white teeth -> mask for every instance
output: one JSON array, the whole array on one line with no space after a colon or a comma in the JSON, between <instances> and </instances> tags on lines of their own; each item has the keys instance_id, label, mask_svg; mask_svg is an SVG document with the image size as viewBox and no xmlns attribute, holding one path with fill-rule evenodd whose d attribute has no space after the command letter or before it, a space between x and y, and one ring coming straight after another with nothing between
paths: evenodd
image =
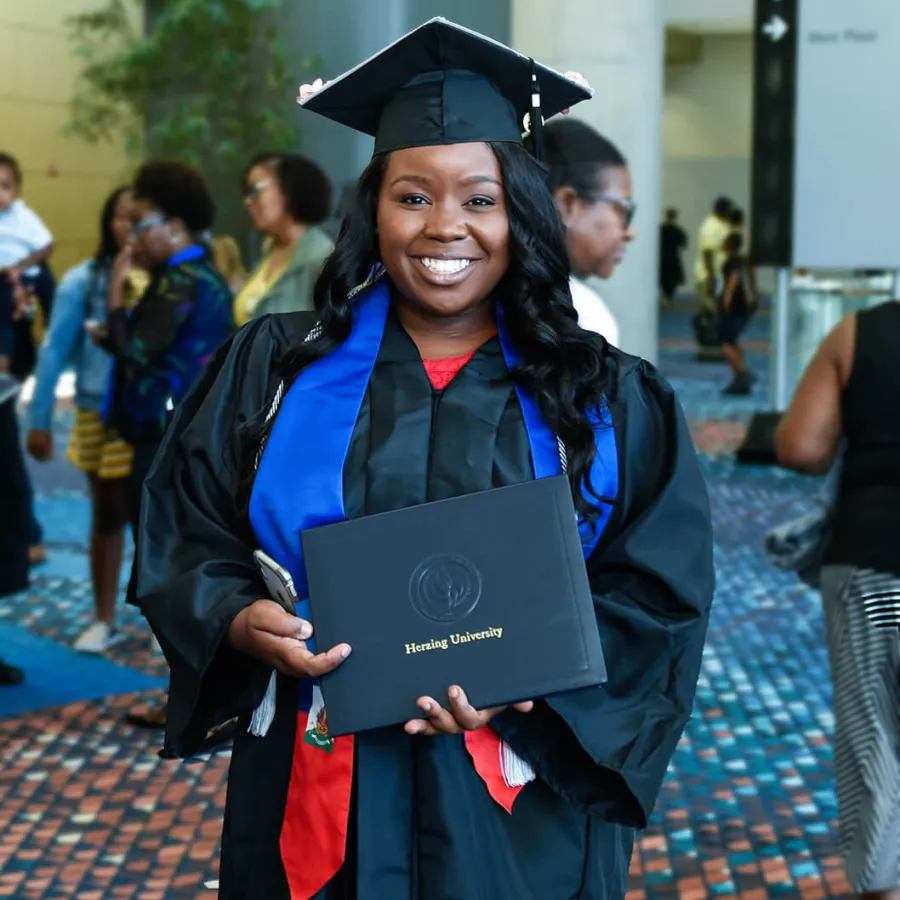
<instances>
[{"instance_id":1,"label":"white teeth","mask_svg":"<svg viewBox=\"0 0 900 900\"><path fill-rule=\"evenodd\" d=\"M427 269L438 274L455 274L467 268L472 262L472 260L466 259L444 259L422 258L421 262Z\"/></svg>"}]
</instances>

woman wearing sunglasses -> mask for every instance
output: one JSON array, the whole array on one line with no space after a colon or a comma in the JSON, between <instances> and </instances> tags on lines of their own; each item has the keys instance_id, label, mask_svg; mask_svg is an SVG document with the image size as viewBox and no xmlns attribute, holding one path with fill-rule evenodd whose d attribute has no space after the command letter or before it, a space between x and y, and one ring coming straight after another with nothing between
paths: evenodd
<instances>
[{"instance_id":1,"label":"woman wearing sunglasses","mask_svg":"<svg viewBox=\"0 0 900 900\"><path fill-rule=\"evenodd\" d=\"M582 328L601 334L613 345L619 344L618 324L600 296L583 281L590 276L608 280L623 260L627 245L636 237L632 222L636 207L631 197L631 178L626 159L612 143L580 120L557 120L546 125L544 133L550 186L556 206L566 230L566 242L572 273L570 289Z\"/></svg>"},{"instance_id":2,"label":"woman wearing sunglasses","mask_svg":"<svg viewBox=\"0 0 900 900\"><path fill-rule=\"evenodd\" d=\"M269 152L258 155L248 166L244 180L244 201L254 229L264 236L268 244L267 252L236 297L234 311L237 325L241 326L260 315L278 312L311 311L313 287L326 259L333 249L333 241L317 226L329 216L331 200L331 185L325 173L313 162L297 154Z\"/></svg>"},{"instance_id":3,"label":"woman wearing sunglasses","mask_svg":"<svg viewBox=\"0 0 900 900\"><path fill-rule=\"evenodd\" d=\"M113 356L114 366L102 415L111 437L121 438L134 448L134 456L124 492L128 516L138 547L143 539L138 530L143 485L174 412L213 354L233 331L232 293L214 263L210 247L202 237L213 225L216 206L200 173L177 161L160 160L147 162L137 171L132 188L131 239L116 258L109 279L107 324L84 323L93 340ZM129 312L124 304L126 277L136 263L150 273L151 281L135 308ZM129 718L129 722L146 727L161 727L166 723L164 706ZM134 603L137 585L134 568L126 597Z\"/></svg>"}]
</instances>

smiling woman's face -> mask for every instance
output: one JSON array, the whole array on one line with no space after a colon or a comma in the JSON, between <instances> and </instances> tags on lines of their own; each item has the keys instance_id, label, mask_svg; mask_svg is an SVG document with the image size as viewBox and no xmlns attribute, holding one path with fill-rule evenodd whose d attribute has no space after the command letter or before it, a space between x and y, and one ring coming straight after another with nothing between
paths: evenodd
<instances>
[{"instance_id":1,"label":"smiling woman's face","mask_svg":"<svg viewBox=\"0 0 900 900\"><path fill-rule=\"evenodd\" d=\"M463 144L394 150L386 166L378 202L378 234L381 260L402 296L427 314L444 317L458 316L472 309L489 297L507 270L510 261L509 228L500 167L495 154L486 143Z\"/></svg>"}]
</instances>

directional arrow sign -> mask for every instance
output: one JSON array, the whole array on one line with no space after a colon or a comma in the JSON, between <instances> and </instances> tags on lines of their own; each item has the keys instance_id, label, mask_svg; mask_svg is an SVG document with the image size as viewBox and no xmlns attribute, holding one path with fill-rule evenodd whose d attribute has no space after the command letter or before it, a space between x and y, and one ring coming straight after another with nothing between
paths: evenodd
<instances>
[{"instance_id":1,"label":"directional arrow sign","mask_svg":"<svg viewBox=\"0 0 900 900\"><path fill-rule=\"evenodd\" d=\"M787 34L789 27L787 23L778 15L773 15L769 22L764 25L762 29L763 33L770 37L773 42L778 42Z\"/></svg>"}]
</instances>

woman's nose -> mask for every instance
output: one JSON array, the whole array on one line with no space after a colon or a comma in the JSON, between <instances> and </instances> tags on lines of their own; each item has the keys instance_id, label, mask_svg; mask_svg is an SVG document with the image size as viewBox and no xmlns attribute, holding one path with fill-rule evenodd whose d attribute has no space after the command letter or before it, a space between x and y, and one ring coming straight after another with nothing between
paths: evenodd
<instances>
[{"instance_id":1,"label":"woman's nose","mask_svg":"<svg viewBox=\"0 0 900 900\"><path fill-rule=\"evenodd\" d=\"M428 211L423 231L423 236L440 241L451 241L466 237L466 226L460 211L454 204L441 204L435 203Z\"/></svg>"}]
</instances>

